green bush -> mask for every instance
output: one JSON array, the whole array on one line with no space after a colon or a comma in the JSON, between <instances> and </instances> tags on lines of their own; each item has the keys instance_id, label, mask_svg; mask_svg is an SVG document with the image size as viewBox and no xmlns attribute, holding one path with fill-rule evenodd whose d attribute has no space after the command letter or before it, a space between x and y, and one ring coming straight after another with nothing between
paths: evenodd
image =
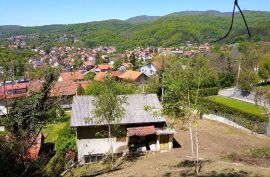
<instances>
[{"instance_id":1,"label":"green bush","mask_svg":"<svg viewBox=\"0 0 270 177\"><path fill-rule=\"evenodd\" d=\"M218 95L219 89L219 87L210 87L212 88L208 88L200 89L199 92L200 96L205 96L203 97L209 96Z\"/></svg>"},{"instance_id":2,"label":"green bush","mask_svg":"<svg viewBox=\"0 0 270 177\"><path fill-rule=\"evenodd\" d=\"M264 124L268 119L268 117L264 115L259 114L246 111L242 110L239 109L239 108L226 105L211 99L211 97L209 98L204 98L200 100L201 103L208 113L214 114L218 115L223 116L238 124L251 130L257 132L263 132L265 128L265 124Z\"/></svg>"},{"instance_id":3,"label":"green bush","mask_svg":"<svg viewBox=\"0 0 270 177\"><path fill-rule=\"evenodd\" d=\"M126 83L120 83L111 78L105 78L104 81L100 82L98 81L94 81L93 83L86 87L84 94L87 95L98 95L102 93L106 87L111 88L113 88L114 92L118 95L134 94L135 93L137 89L135 85Z\"/></svg>"},{"instance_id":4,"label":"green bush","mask_svg":"<svg viewBox=\"0 0 270 177\"><path fill-rule=\"evenodd\" d=\"M95 72L89 72L84 76L84 80L87 80L85 81L89 80L93 80L96 74Z\"/></svg>"},{"instance_id":5,"label":"green bush","mask_svg":"<svg viewBox=\"0 0 270 177\"><path fill-rule=\"evenodd\" d=\"M47 176L59 176L61 172L63 172L65 166L67 162L66 163L65 156L66 152L70 150L76 151L76 135L74 130L70 128L69 123L70 122L68 122L63 129L59 131L59 134L57 139L55 143L55 156L51 159L47 165L47 167L46 172Z\"/></svg>"}]
</instances>

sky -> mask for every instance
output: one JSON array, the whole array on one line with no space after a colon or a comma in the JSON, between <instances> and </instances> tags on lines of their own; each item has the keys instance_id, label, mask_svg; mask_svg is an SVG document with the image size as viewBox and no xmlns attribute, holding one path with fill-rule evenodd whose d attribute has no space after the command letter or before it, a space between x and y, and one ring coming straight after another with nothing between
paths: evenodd
<instances>
[{"instance_id":1,"label":"sky","mask_svg":"<svg viewBox=\"0 0 270 177\"><path fill-rule=\"evenodd\" d=\"M0 25L11 25L36 26L54 24L69 24L112 19L119 19L124 20L134 16L143 15L160 16L179 11L194 10L216 10L224 12L232 11L234 0L0 0ZM251 10L270 11L270 0L238 0L240 7L244 10Z\"/></svg>"}]
</instances>

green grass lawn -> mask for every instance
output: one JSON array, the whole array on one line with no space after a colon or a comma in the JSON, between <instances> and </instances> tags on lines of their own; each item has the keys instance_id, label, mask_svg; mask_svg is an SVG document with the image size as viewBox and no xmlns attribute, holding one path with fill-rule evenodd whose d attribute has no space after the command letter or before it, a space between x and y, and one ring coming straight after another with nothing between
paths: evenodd
<instances>
[{"instance_id":1,"label":"green grass lawn","mask_svg":"<svg viewBox=\"0 0 270 177\"><path fill-rule=\"evenodd\" d=\"M59 131L69 122L70 117L71 113L67 112L66 111L67 120L62 122L51 123L46 125L46 126L42 131L43 135L44 134L48 136L45 138L45 143L55 143L56 140L58 136Z\"/></svg>"},{"instance_id":2,"label":"green grass lawn","mask_svg":"<svg viewBox=\"0 0 270 177\"><path fill-rule=\"evenodd\" d=\"M230 98L228 98L220 96L212 96L208 98L213 101L224 105L228 107L236 109L242 111L250 113L255 115L262 116L263 113L265 113L265 109L263 107L253 104L249 103L234 99Z\"/></svg>"},{"instance_id":3,"label":"green grass lawn","mask_svg":"<svg viewBox=\"0 0 270 177\"><path fill-rule=\"evenodd\" d=\"M266 88L270 89L270 85L262 85L264 86L260 86L258 87Z\"/></svg>"}]
</instances>

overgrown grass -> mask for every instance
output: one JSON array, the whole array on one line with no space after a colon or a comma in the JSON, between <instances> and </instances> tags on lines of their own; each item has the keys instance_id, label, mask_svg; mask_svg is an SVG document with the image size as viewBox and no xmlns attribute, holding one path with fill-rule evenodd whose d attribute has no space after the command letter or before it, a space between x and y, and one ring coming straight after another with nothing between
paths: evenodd
<instances>
[{"instance_id":1,"label":"overgrown grass","mask_svg":"<svg viewBox=\"0 0 270 177\"><path fill-rule=\"evenodd\" d=\"M265 109L262 107L254 104L248 103L241 101L229 98L218 96L212 96L208 98L213 101L224 105L231 108L236 109L240 111L246 112L254 115L261 116L262 116L263 113L265 113Z\"/></svg>"},{"instance_id":2,"label":"overgrown grass","mask_svg":"<svg viewBox=\"0 0 270 177\"><path fill-rule=\"evenodd\" d=\"M60 122L56 123L49 124L43 129L42 133L46 135L47 133L47 137L45 139L45 143L55 143L55 141L56 141L60 130L63 129L66 124L66 122Z\"/></svg>"},{"instance_id":3,"label":"overgrown grass","mask_svg":"<svg viewBox=\"0 0 270 177\"><path fill-rule=\"evenodd\" d=\"M48 136L45 138L45 143L55 143L58 137L59 131L62 130L69 120L71 116L71 113L70 112L66 112L65 114L65 118L63 118L61 122L50 123L46 125L46 126L42 131L43 135L44 134Z\"/></svg>"},{"instance_id":4,"label":"overgrown grass","mask_svg":"<svg viewBox=\"0 0 270 177\"><path fill-rule=\"evenodd\" d=\"M270 157L270 147L266 147L264 148L253 150L251 152L251 156L257 158L261 158Z\"/></svg>"}]
</instances>

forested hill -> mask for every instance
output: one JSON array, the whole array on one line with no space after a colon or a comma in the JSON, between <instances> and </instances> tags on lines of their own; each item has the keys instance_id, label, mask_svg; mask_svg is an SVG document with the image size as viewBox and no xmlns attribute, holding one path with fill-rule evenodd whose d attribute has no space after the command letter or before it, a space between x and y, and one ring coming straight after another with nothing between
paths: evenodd
<instances>
[{"instance_id":1,"label":"forested hill","mask_svg":"<svg viewBox=\"0 0 270 177\"><path fill-rule=\"evenodd\" d=\"M215 11L207 11L203 12L199 11L187 11L183 12L174 13L161 17L142 16L125 21L119 20L110 20L68 25L52 25L33 27L9 26L0 26L0 34L1 42L6 44L11 43L6 38L16 35L20 35L37 33L38 37L32 39L28 39L27 42L30 45L39 45L40 43L44 43L52 45L72 45L90 47L98 45L112 45L122 49L138 46L162 46L167 47L180 45L188 41L201 43L204 42L210 42L224 35L229 28L231 20L230 13L223 13ZM248 40L256 41L261 40L270 41L270 12L245 11L245 15L253 37ZM243 21L239 13L238 12L232 32L228 38L224 42L238 42L249 39L248 38Z\"/></svg>"}]
</instances>

